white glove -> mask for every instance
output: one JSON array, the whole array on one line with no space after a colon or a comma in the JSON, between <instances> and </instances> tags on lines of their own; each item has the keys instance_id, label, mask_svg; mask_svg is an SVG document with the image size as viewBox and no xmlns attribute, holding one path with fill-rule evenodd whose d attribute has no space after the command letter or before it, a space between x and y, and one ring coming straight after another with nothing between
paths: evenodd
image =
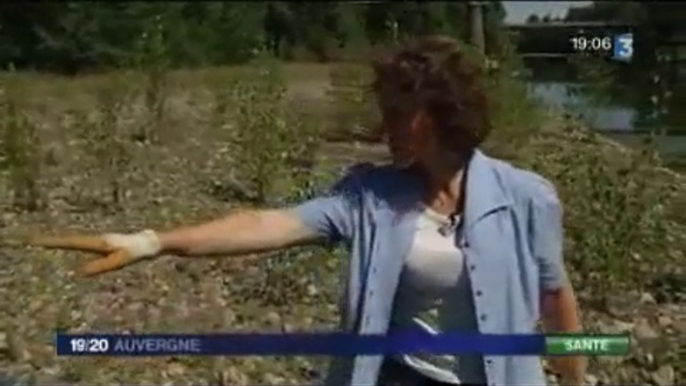
<instances>
[{"instance_id":1,"label":"white glove","mask_svg":"<svg viewBox=\"0 0 686 386\"><path fill-rule=\"evenodd\" d=\"M81 273L86 276L91 276L119 269L148 257L153 257L161 254L161 245L157 234L151 230L147 230L131 234L108 234L96 236L83 235L32 237L27 244L41 247L84 251L97 253L104 256L86 264L81 268Z\"/></svg>"},{"instance_id":2,"label":"white glove","mask_svg":"<svg viewBox=\"0 0 686 386\"><path fill-rule=\"evenodd\" d=\"M129 254L131 258L137 260L158 255L161 251L161 246L157 234L152 230L143 230L145 231L131 234L106 234L102 236L106 244L113 250L125 250Z\"/></svg>"}]
</instances>

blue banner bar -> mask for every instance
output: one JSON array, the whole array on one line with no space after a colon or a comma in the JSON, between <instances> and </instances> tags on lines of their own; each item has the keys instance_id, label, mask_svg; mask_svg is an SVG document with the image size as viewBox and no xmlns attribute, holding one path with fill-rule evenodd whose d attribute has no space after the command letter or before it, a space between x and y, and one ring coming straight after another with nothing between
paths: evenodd
<instances>
[{"instance_id":1,"label":"blue banner bar","mask_svg":"<svg viewBox=\"0 0 686 386\"><path fill-rule=\"evenodd\" d=\"M209 355L230 356L292 355L318 355L341 356L366 355L389 355L421 352L439 354L459 354L478 353L486 355L542 355L545 349L545 339L543 335L499 335L451 334L429 335L425 333L408 332L389 335L354 335L342 333L274 334L237 333L227 334L199 335L173 334L119 335L107 334L56 334L56 355L71 356L85 355L130 356Z\"/></svg>"}]
</instances>

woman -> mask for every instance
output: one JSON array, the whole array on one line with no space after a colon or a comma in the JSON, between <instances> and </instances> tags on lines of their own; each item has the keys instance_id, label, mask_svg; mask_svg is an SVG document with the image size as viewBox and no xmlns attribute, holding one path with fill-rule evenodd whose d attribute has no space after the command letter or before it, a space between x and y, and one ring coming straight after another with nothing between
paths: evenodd
<instances>
[{"instance_id":1,"label":"woman","mask_svg":"<svg viewBox=\"0 0 686 386\"><path fill-rule=\"evenodd\" d=\"M554 188L542 177L488 157L477 149L488 133L487 102L479 82L479 69L468 60L453 39L432 36L409 43L396 53L374 63L375 90L394 162L390 165L354 167L329 193L288 209L238 212L213 222L161 232L148 230L135 234L110 234L101 236L41 241L44 246L85 248L112 254L85 267L87 274L103 272L166 253L187 257L209 255L241 255L323 240L346 242L350 246L351 256L341 328L359 334L385 333L399 328L420 328L430 331L459 331L503 334L534 333L540 313L549 331L579 331L574 295L563 268L561 210ZM526 385L546 384L539 357L458 356L448 357L415 354L395 357L365 356L335 360L327 380L333 385L447 385L451 384ZM558 366L564 384L581 384L584 369L580 358L570 358Z\"/></svg>"}]
</instances>

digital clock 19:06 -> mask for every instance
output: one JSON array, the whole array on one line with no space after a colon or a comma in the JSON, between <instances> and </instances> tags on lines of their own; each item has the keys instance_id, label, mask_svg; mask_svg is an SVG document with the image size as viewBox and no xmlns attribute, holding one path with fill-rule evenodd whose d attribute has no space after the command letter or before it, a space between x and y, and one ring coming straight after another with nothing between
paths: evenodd
<instances>
[{"instance_id":1,"label":"digital clock 19:06","mask_svg":"<svg viewBox=\"0 0 686 386\"><path fill-rule=\"evenodd\" d=\"M578 53L608 52L611 52L612 48L612 38L608 36L603 37L597 36L585 36L581 35L579 36L574 36L570 38L570 42L572 47L573 52Z\"/></svg>"}]
</instances>

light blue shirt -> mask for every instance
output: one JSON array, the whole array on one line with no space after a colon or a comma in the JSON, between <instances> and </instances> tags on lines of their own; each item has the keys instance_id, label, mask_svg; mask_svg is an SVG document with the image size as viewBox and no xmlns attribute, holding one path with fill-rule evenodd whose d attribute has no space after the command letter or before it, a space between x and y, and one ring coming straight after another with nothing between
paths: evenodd
<instances>
[{"instance_id":1,"label":"light blue shirt","mask_svg":"<svg viewBox=\"0 0 686 386\"><path fill-rule=\"evenodd\" d=\"M467 174L463 230L457 242L464 254L479 331L483 333L498 334L534 333L539 316L540 295L543 289L559 288L567 281L562 258L563 231L561 206L553 186L537 174L517 168L476 151L469 164ZM419 179L408 171L389 165L379 166L365 165L354 168L334 186L331 193L308 201L294 208L294 212L307 225L331 241L345 242L350 248L351 257L342 310L341 329L358 334L384 334L388 332L394 300L405 258L410 249L421 204L422 185ZM488 385L546 385L539 356L495 356L483 355L483 366ZM334 358L326 380L328 385L375 385L384 357L376 355L362 355L352 358Z\"/></svg>"}]
</instances>

